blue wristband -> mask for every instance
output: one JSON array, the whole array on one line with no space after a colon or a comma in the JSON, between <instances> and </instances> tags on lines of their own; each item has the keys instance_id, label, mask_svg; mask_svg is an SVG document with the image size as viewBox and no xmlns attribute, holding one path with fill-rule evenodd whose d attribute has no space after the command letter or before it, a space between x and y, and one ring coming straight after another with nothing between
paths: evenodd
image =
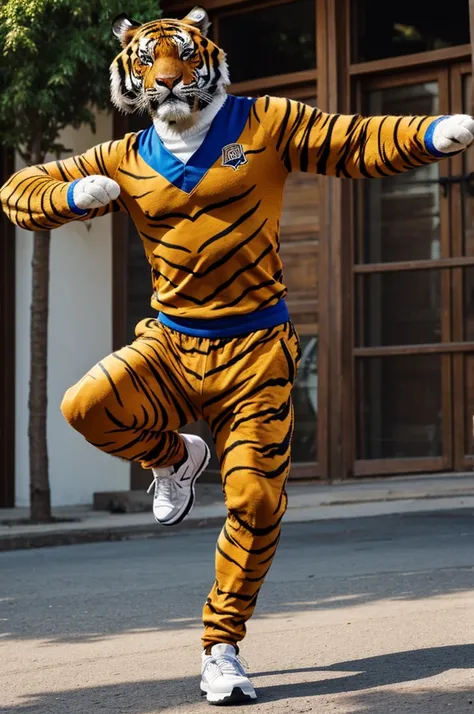
<instances>
[{"instance_id":1,"label":"blue wristband","mask_svg":"<svg viewBox=\"0 0 474 714\"><path fill-rule=\"evenodd\" d=\"M77 179L69 184L67 195L67 199L70 210L78 216L82 216L86 215L89 211L81 209L75 204L74 199L74 186L82 179Z\"/></svg>"},{"instance_id":2,"label":"blue wristband","mask_svg":"<svg viewBox=\"0 0 474 714\"><path fill-rule=\"evenodd\" d=\"M457 151L453 152L441 152L434 147L433 140L433 136L436 126L442 121L450 117L450 115L446 115L438 118L432 122L431 122L426 131L424 138L425 146L429 153L436 157L441 158L448 157L454 153L458 153Z\"/></svg>"}]
</instances>

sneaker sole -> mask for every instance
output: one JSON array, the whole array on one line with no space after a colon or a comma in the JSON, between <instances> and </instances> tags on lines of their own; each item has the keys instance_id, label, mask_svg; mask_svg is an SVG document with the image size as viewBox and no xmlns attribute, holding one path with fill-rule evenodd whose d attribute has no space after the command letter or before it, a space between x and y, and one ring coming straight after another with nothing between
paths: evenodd
<instances>
[{"instance_id":1,"label":"sneaker sole","mask_svg":"<svg viewBox=\"0 0 474 714\"><path fill-rule=\"evenodd\" d=\"M209 462L211 457L210 448L205 443L205 455L198 469L192 479L190 486L191 494L190 492L190 497L183 511L174 518L166 521L162 521L155 519L159 523L164 526L171 526L176 525L184 520L191 510L195 501L195 483Z\"/></svg>"},{"instance_id":2,"label":"sneaker sole","mask_svg":"<svg viewBox=\"0 0 474 714\"><path fill-rule=\"evenodd\" d=\"M250 693L247 693L239 687L234 687L229 694L213 694L203 689L203 685L201 683L201 696L206 696L209 704L218 706L221 705L230 705L253 701L257 700L257 696L254 690Z\"/></svg>"}]
</instances>

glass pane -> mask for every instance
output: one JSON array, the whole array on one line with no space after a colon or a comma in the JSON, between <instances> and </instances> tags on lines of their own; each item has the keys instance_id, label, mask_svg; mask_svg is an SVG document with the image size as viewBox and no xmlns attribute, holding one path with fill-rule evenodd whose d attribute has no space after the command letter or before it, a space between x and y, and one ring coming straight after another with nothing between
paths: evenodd
<instances>
[{"instance_id":1,"label":"glass pane","mask_svg":"<svg viewBox=\"0 0 474 714\"><path fill-rule=\"evenodd\" d=\"M461 184L463 231L463 254L468 257L474 257L474 197L471 193L467 184ZM474 268L467 268L462 271L463 275L463 320L464 330L463 339L467 341L474 341ZM470 111L471 95L471 77L466 74L463 78L463 108L466 112ZM463 175L474 173L474 159L471 151L463 152ZM466 380L469 376L474 386L474 379L467 370L466 372ZM472 428L468 432L469 444L472 440ZM471 419L473 413L470 404L466 411L471 414ZM474 363L466 360L466 370L468 363L474 368ZM469 393L469 386L466 382L466 388ZM468 392L466 399L470 398Z\"/></svg>"},{"instance_id":2,"label":"glass pane","mask_svg":"<svg viewBox=\"0 0 474 714\"><path fill-rule=\"evenodd\" d=\"M136 230L130 220L129 225L128 260L127 281L127 310L126 335L127 341L131 341L135 339L135 327L138 322L148 317L155 317L157 312L152 310L150 304L152 289L150 266L146 259L143 244Z\"/></svg>"},{"instance_id":3,"label":"glass pane","mask_svg":"<svg viewBox=\"0 0 474 714\"><path fill-rule=\"evenodd\" d=\"M357 390L356 408L357 430L357 458L362 459L432 457L442 455L441 357L437 355L413 355L372 358L357 360L356 368Z\"/></svg>"},{"instance_id":4,"label":"glass pane","mask_svg":"<svg viewBox=\"0 0 474 714\"><path fill-rule=\"evenodd\" d=\"M474 355L470 354L465 356L464 363L464 375L465 383L464 387L465 397L465 453L469 455L474 455L473 419L474 417Z\"/></svg>"},{"instance_id":5,"label":"glass pane","mask_svg":"<svg viewBox=\"0 0 474 714\"><path fill-rule=\"evenodd\" d=\"M399 0L395 3L380 2L380 0L357 0L351 4L354 9L352 14L355 52L353 62L363 62L421 52L469 43L469 0L453 0L448 6L428 0Z\"/></svg>"},{"instance_id":6,"label":"glass pane","mask_svg":"<svg viewBox=\"0 0 474 714\"><path fill-rule=\"evenodd\" d=\"M464 303L463 307L464 329L463 339L466 341L474 341L474 267L470 268L465 268L463 271L463 281Z\"/></svg>"},{"instance_id":7,"label":"glass pane","mask_svg":"<svg viewBox=\"0 0 474 714\"><path fill-rule=\"evenodd\" d=\"M440 255L440 188L437 182L439 175L439 164L435 163L398 176L367 182L365 186L365 200L366 217L364 224L365 234L360 237L362 244L358 254L363 262L372 263L424 259L437 259ZM375 91L370 94L368 110L373 115L386 115L417 114L436 115L438 111L438 86L435 81L421 84Z\"/></svg>"},{"instance_id":8,"label":"glass pane","mask_svg":"<svg viewBox=\"0 0 474 714\"><path fill-rule=\"evenodd\" d=\"M467 186L462 184L463 217L464 255L470 257L474 257L474 197L470 192L466 190ZM466 75L463 78L463 89L464 111L470 113L471 109L471 77ZM474 172L474 157L471 150L463 153L463 174L469 174Z\"/></svg>"},{"instance_id":9,"label":"glass pane","mask_svg":"<svg viewBox=\"0 0 474 714\"><path fill-rule=\"evenodd\" d=\"M358 276L356 284L358 312L356 321L358 341L357 346L373 346L432 343L441 341L441 281L440 272L436 270L427 271L383 273Z\"/></svg>"},{"instance_id":10,"label":"glass pane","mask_svg":"<svg viewBox=\"0 0 474 714\"><path fill-rule=\"evenodd\" d=\"M300 337L302 352L300 365L293 394L293 399L295 414L295 428L293 440L292 457L293 462L317 462L317 428L318 406L318 337L305 335Z\"/></svg>"},{"instance_id":11,"label":"glass pane","mask_svg":"<svg viewBox=\"0 0 474 714\"><path fill-rule=\"evenodd\" d=\"M291 73L316 67L316 52L315 37L316 31L315 0L297 0L295 2L225 15L219 19L219 44L227 54L232 83L281 74Z\"/></svg>"}]
</instances>

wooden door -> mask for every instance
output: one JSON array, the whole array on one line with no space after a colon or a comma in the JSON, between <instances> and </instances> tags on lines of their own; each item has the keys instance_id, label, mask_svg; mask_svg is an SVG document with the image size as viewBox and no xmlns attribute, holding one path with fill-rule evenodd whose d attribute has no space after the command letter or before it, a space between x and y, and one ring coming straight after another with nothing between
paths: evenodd
<instances>
[{"instance_id":1,"label":"wooden door","mask_svg":"<svg viewBox=\"0 0 474 714\"><path fill-rule=\"evenodd\" d=\"M472 448L471 422L474 411L474 365L471 355L474 345L474 260L474 242L471 238L474 207L471 203L470 184L461 178L471 170L471 151L460 157L425 167L414 172L358 186L358 221L354 266L355 342L353 351L355 391L354 395L356 460L354 470L355 474L408 473L465 468L470 461L468 453ZM468 91L467 68L453 66L408 75L392 76L366 82L363 91L365 110L372 114L447 114L461 111Z\"/></svg>"},{"instance_id":2,"label":"wooden door","mask_svg":"<svg viewBox=\"0 0 474 714\"><path fill-rule=\"evenodd\" d=\"M450 272L441 268L440 259L449 260L449 201L440 189L439 178L447 166L436 163L413 172L369 183L359 188L358 214L359 218L355 251L354 280L356 313L354 356L356 427L356 474L398 472L448 469L452 466L451 428L452 396L450 384L451 356L448 345L451 340L451 324L449 302L451 279ZM408 76L389 76L365 83L364 92L364 110L371 114L448 114L448 70L435 70Z\"/></svg>"},{"instance_id":3,"label":"wooden door","mask_svg":"<svg viewBox=\"0 0 474 714\"><path fill-rule=\"evenodd\" d=\"M459 471L471 470L474 465L474 445L473 430L474 408L474 162L473 147L451 160L453 181L450 185L452 254L460 264L452 273L453 338L460 346L459 352L453 356L453 442L454 468ZM453 67L450 74L450 90L453 112L471 113L471 65L466 63Z\"/></svg>"}]
</instances>

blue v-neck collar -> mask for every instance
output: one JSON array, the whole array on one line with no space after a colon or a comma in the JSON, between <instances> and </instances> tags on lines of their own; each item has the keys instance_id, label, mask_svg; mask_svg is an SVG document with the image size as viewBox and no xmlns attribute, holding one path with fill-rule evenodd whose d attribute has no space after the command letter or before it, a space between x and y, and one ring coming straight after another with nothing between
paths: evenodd
<instances>
[{"instance_id":1,"label":"blue v-neck collar","mask_svg":"<svg viewBox=\"0 0 474 714\"><path fill-rule=\"evenodd\" d=\"M186 164L179 159L166 148L157 133L153 125L139 134L138 141L138 152L140 156L149 166L179 189L189 194L222 154L223 147L236 142L244 128L251 108L256 99L228 95L224 104L216 115L202 143Z\"/></svg>"}]
</instances>

